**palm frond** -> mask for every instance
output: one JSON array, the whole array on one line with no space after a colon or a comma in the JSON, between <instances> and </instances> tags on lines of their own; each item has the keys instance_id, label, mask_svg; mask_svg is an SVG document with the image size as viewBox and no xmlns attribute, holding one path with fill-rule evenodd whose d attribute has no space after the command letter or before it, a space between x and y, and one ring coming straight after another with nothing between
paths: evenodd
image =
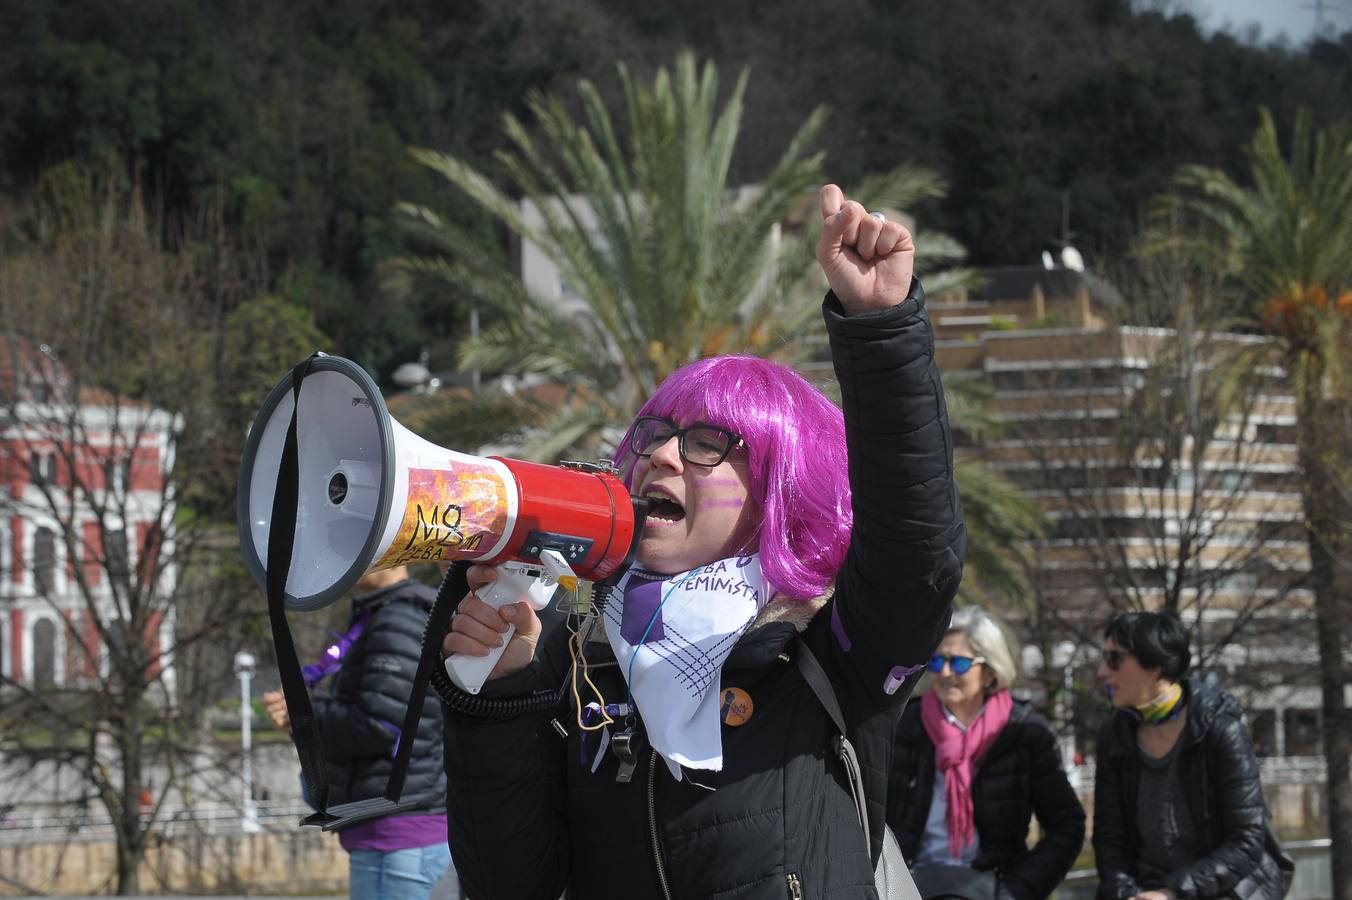
<instances>
[{"instance_id":1,"label":"palm frond","mask_svg":"<svg viewBox=\"0 0 1352 900\"><path fill-rule=\"evenodd\" d=\"M1247 149L1251 186L1242 185L1220 170L1199 166L1184 167L1176 178L1182 206L1210 223L1228 243L1235 272L1251 290L1255 306L1317 287L1336 294L1352 286L1352 132L1345 126L1314 133L1308 113L1298 113L1292 132L1290 152L1284 155L1271 113L1263 109L1259 126Z\"/></svg>"},{"instance_id":2,"label":"palm frond","mask_svg":"<svg viewBox=\"0 0 1352 900\"><path fill-rule=\"evenodd\" d=\"M822 180L820 153L814 152L828 113L820 107L807 116L773 167L751 187L736 189L728 181L742 120L748 76L745 70L721 96L717 69L686 52L647 82L636 81L624 65L617 67L625 121L618 125L592 82L579 81L577 106L543 93L530 96L524 117L503 117L507 146L495 156L505 177L505 190L460 158L428 150L414 150L414 157L540 254L576 292L565 309L555 297L533 295L504 266L501 253L484 253L481 236L419 204L401 204L396 211L423 251L399 262L399 270L446 282L497 314L476 339L461 341L459 363L479 370L530 373L576 388L577 396L605 399L583 409L572 404L528 441L532 455L592 441L604 425L618 426L673 369L706 355L747 351L797 361L808 353L802 337L819 326L820 288L812 248L818 232L814 204L805 228L792 220ZM908 208L943 194L946 185L933 171L909 165L866 179L850 193L869 205ZM922 258L928 285L953 286L971 283L971 272L950 268L965 255L955 241L934 233Z\"/></svg>"},{"instance_id":3,"label":"palm frond","mask_svg":"<svg viewBox=\"0 0 1352 900\"><path fill-rule=\"evenodd\" d=\"M956 459L955 475L968 529L968 551L962 588L964 597L975 599L986 593L992 593L1014 603L1020 602L1028 596L1023 555L1030 542L1041 534L1045 526L1045 518L1040 506L1026 497L1010 482L972 457L960 454Z\"/></svg>"},{"instance_id":4,"label":"palm frond","mask_svg":"<svg viewBox=\"0 0 1352 900\"><path fill-rule=\"evenodd\" d=\"M613 454L613 448L604 445L602 433L616 416L616 410L611 405L592 402L578 401L559 410L538 428L525 435L516 449L523 459L550 462L571 456L590 459Z\"/></svg>"},{"instance_id":5,"label":"palm frond","mask_svg":"<svg viewBox=\"0 0 1352 900\"><path fill-rule=\"evenodd\" d=\"M1000 424L992 403L994 392L990 384L978 372L967 370L959 370L944 373L943 380L945 397L953 429L961 431L976 441L985 441L999 432Z\"/></svg>"}]
</instances>

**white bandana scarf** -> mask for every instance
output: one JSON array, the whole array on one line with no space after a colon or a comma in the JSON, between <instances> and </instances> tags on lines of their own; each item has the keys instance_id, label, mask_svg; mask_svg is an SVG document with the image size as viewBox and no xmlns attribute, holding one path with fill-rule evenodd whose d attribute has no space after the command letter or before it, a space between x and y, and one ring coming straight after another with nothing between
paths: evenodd
<instances>
[{"instance_id":1,"label":"white bandana scarf","mask_svg":"<svg viewBox=\"0 0 1352 900\"><path fill-rule=\"evenodd\" d=\"M677 575L666 576L632 568L618 584L622 603L606 605L606 633L642 719L651 745L665 759L674 776L680 778L679 767L719 771L723 764L719 710L721 669L732 649L769 598L757 555L725 559Z\"/></svg>"}]
</instances>

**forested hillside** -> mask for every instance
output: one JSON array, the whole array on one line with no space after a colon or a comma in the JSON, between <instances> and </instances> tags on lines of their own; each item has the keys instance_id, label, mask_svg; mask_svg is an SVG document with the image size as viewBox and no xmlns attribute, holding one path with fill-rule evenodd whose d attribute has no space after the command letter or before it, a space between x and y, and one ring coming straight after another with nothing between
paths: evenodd
<instances>
[{"instance_id":1,"label":"forested hillside","mask_svg":"<svg viewBox=\"0 0 1352 900\"><path fill-rule=\"evenodd\" d=\"M458 205L406 151L410 144L451 151L492 170L503 112L522 109L529 90L544 89L569 97L575 79L590 76L609 100L617 97L613 64L622 59L641 78L688 46L730 75L747 65L752 72L735 170L744 180L768 169L797 125L819 103L833 110L824 141L829 177L847 182L909 159L936 168L950 181L947 197L921 219L956 236L980 265L1033 261L1046 240L1060 236L1066 210L1075 241L1090 254L1111 254L1135 228L1141 204L1184 163L1203 162L1234 171L1263 104L1284 124L1304 105L1321 125L1352 109L1352 38L1287 49L1246 46L1228 35L1204 36L1192 19L1138 11L1126 0L1039 0L1035 3L994 3L987 0L841 0L837 3L669 0L527 0L509 3L350 0L214 3L191 0L10 0L0 5L0 190L17 211L51 168L68 161L125 172L174 221L222 224L261 284L303 311L344 351L385 375L429 340L440 354L461 320L454 298L383 289L380 263L402 250L387 213L398 200Z\"/></svg>"}]
</instances>

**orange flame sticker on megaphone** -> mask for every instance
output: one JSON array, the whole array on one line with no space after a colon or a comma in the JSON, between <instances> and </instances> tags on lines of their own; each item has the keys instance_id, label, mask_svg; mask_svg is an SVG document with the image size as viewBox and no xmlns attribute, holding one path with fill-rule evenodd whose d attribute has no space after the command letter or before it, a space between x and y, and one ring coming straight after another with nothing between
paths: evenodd
<instances>
[{"instance_id":1,"label":"orange flame sticker on megaphone","mask_svg":"<svg viewBox=\"0 0 1352 900\"><path fill-rule=\"evenodd\" d=\"M489 552L497 545L509 526L507 487L497 469L490 464L477 465L460 459L452 470L408 468L408 497L402 522L388 550L375 566L380 568L420 562L434 562L476 558Z\"/></svg>"}]
</instances>

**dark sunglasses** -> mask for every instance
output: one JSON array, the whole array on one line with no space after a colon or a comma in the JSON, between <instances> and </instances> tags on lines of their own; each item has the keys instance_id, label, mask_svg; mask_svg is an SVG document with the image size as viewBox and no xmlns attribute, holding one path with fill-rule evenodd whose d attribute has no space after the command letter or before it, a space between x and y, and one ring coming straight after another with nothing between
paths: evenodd
<instances>
[{"instance_id":1,"label":"dark sunglasses","mask_svg":"<svg viewBox=\"0 0 1352 900\"><path fill-rule=\"evenodd\" d=\"M1119 649L1105 649L1102 654L1105 665L1112 671L1118 671L1127 652Z\"/></svg>"},{"instance_id":2,"label":"dark sunglasses","mask_svg":"<svg viewBox=\"0 0 1352 900\"><path fill-rule=\"evenodd\" d=\"M678 450L680 458L686 462L701 466L712 467L721 464L734 448L743 443L735 433L723 428L705 423L697 423L684 428L679 428L669 420L659 417L645 416L637 419L633 425L629 447L640 459L649 457L673 438L678 437Z\"/></svg>"},{"instance_id":3,"label":"dark sunglasses","mask_svg":"<svg viewBox=\"0 0 1352 900\"><path fill-rule=\"evenodd\" d=\"M957 675L964 675L969 672L974 664L987 662L984 657L970 657L958 655L952 655L948 656L935 653L928 664L929 671L937 674L943 671L945 664L949 665L953 673Z\"/></svg>"}]
</instances>

